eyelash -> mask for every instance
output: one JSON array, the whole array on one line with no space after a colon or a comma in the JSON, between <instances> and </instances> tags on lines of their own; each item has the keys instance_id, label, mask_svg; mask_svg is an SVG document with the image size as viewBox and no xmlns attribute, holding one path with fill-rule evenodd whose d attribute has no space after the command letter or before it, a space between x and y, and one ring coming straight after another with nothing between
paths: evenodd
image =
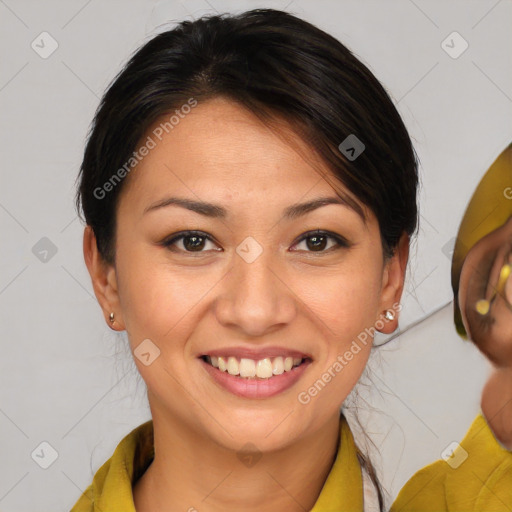
<instances>
[{"instance_id":1,"label":"eyelash","mask_svg":"<svg viewBox=\"0 0 512 512\"><path fill-rule=\"evenodd\" d=\"M294 245L297 245L303 241L316 236L323 236L335 241L336 245L326 250L316 251L307 251L305 252L323 254L329 253L333 250L338 250L342 248L348 248L351 244L341 236L327 231L319 230L314 230L304 234ZM196 236L215 243L212 237L205 233L200 231L184 231L174 235L163 241L161 245L174 252L180 252L190 254L201 254L208 251L189 251L177 249L173 246L179 241L187 237Z\"/></svg>"}]
</instances>

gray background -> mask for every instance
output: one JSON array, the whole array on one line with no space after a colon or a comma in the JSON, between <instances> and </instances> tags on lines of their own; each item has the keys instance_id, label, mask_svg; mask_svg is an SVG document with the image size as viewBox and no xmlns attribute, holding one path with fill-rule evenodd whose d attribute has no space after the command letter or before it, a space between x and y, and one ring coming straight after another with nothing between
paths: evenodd
<instances>
[{"instance_id":1,"label":"gray background","mask_svg":"<svg viewBox=\"0 0 512 512\"><path fill-rule=\"evenodd\" d=\"M183 1L46 1L0 0L0 62L1 150L0 225L2 234L0 276L1 361L0 418L0 510L22 512L69 510L123 436L150 417L143 386L123 337L106 327L82 257L82 226L73 208L74 186L88 127L102 92L132 51L158 31L171 27L162 23L216 11L241 11L256 7L281 7L309 20L341 40L365 62L390 92L413 138L421 163L421 226L417 242L413 245L400 335L372 356L366 385L358 386L368 403L360 402L360 414L375 446L370 454L391 501L414 471L435 460L450 442L461 439L478 411L481 389L491 366L476 349L458 338L453 327L450 279L450 251L466 204L484 171L512 139L511 1L309 1L293 0L269 2L205 0ZM45 470L30 457L44 440L56 451L57 459ZM456 30L469 45L465 52L455 58L464 41L454 38L450 56L443 40ZM52 40L41 32L48 32L59 47L44 59L39 53L51 49ZM52 450L46 447L47 464Z\"/></svg>"}]
</instances>

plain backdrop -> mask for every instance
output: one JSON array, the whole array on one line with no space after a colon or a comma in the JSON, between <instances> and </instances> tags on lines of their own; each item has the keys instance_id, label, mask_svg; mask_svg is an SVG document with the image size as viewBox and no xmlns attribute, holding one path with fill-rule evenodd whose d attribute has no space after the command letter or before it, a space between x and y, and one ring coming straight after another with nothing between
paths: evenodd
<instances>
[{"instance_id":1,"label":"plain backdrop","mask_svg":"<svg viewBox=\"0 0 512 512\"><path fill-rule=\"evenodd\" d=\"M510 29L512 2L507 0L451 1L401 0L389 1L204 1L80 0L56 1L0 0L0 116L1 175L0 198L1 253L0 278L1 363L0 416L0 510L14 512L66 511L71 507L124 435L150 417L143 383L134 367L124 334L116 335L107 327L95 298L82 255L82 226L73 207L75 182L89 125L103 91L131 53L158 31L172 27L175 21L217 11L239 12L254 7L278 7L303 17L343 41L375 74L390 93L411 134L421 162L421 223L418 238L413 245L400 325L402 334L374 353L368 371L369 383L361 387L360 415L375 445L370 454L388 494L388 506L409 477L423 466L439 458L447 445L462 438L478 411L480 394L490 367L474 346L459 339L453 327L450 278L451 250L465 206L484 172L512 139L512 33ZM44 453L51 465L45 470L36 454Z\"/></svg>"}]
</instances>

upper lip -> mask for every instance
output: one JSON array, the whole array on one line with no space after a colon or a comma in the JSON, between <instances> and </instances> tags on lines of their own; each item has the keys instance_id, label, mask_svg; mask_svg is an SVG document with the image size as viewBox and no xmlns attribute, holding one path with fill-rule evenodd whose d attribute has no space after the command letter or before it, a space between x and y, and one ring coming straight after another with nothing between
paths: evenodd
<instances>
[{"instance_id":1,"label":"upper lip","mask_svg":"<svg viewBox=\"0 0 512 512\"><path fill-rule=\"evenodd\" d=\"M229 347L212 350L203 353L198 357L207 356L213 356L217 357L232 356L240 359L244 358L256 360L281 356L283 357L306 358L312 358L309 354L300 351L282 347L272 346L261 348L258 349L243 347Z\"/></svg>"}]
</instances>

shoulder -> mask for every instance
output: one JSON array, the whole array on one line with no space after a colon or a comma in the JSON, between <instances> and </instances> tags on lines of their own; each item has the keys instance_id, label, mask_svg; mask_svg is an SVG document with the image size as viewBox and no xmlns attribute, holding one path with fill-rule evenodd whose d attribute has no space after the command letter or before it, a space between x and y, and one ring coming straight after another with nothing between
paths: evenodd
<instances>
[{"instance_id":1,"label":"shoulder","mask_svg":"<svg viewBox=\"0 0 512 512\"><path fill-rule=\"evenodd\" d=\"M151 419L133 429L120 441L112 455L96 472L92 482L82 494L70 512L94 512L98 510L134 512L132 488L134 483L141 475L150 463L154 455L153 434L153 424Z\"/></svg>"},{"instance_id":2,"label":"shoulder","mask_svg":"<svg viewBox=\"0 0 512 512\"><path fill-rule=\"evenodd\" d=\"M391 512L429 512L472 510L509 510L512 503L512 452L505 449L495 438L485 418L480 410L460 443L453 442L442 455L443 458L426 466L413 475L401 490L391 508Z\"/></svg>"}]
</instances>

